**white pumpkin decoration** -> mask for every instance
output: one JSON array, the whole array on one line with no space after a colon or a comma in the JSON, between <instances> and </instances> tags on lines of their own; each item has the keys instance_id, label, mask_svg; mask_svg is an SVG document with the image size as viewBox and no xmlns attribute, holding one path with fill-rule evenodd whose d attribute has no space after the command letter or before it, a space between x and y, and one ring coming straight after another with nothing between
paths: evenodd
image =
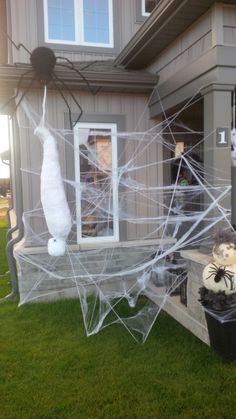
<instances>
[{"instance_id":1,"label":"white pumpkin decoration","mask_svg":"<svg viewBox=\"0 0 236 419\"><path fill-rule=\"evenodd\" d=\"M203 284L207 289L212 291L216 293L224 291L227 295L236 293L236 264L232 265L221 265L214 263L210 263L204 268L203 273Z\"/></svg>"},{"instance_id":2,"label":"white pumpkin decoration","mask_svg":"<svg viewBox=\"0 0 236 419\"><path fill-rule=\"evenodd\" d=\"M227 243L215 244L212 251L213 257L216 263L227 266L236 264L236 248L234 243L233 242L231 243Z\"/></svg>"},{"instance_id":3,"label":"white pumpkin decoration","mask_svg":"<svg viewBox=\"0 0 236 419\"><path fill-rule=\"evenodd\" d=\"M203 277L202 275L203 283L204 287L216 293L221 292L225 292L226 295L228 295L236 293L236 252L235 235L222 232L218 236L215 244L213 248L213 255L214 261L206 266L203 271Z\"/></svg>"}]
</instances>

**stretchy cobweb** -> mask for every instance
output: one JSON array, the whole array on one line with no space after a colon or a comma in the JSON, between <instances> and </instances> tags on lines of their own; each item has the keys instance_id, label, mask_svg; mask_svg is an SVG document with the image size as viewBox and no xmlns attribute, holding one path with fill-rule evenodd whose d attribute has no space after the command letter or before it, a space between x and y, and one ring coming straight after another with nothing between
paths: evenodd
<instances>
[{"instance_id":1,"label":"stretchy cobweb","mask_svg":"<svg viewBox=\"0 0 236 419\"><path fill-rule=\"evenodd\" d=\"M202 132L195 131L181 120L182 111L192 106L194 99L177 113L169 117L146 132L116 132L111 124L106 126L78 124L74 131L53 129L47 125L45 113L46 92L45 94L43 118L34 112L30 104L25 101L22 105L27 116L27 126L20 126L21 135L27 137L32 150L40 146L45 173L41 172L39 162L33 167L22 167L24 178L33 178L37 205L24 213L25 237L15 251L20 273L20 305L30 302L65 297L79 297L87 336L91 335L112 324L122 324L137 341L145 341L158 315L168 299L179 291L186 278L186 266L181 254L182 250L199 247L211 241L213 232L218 224L225 229L230 229L230 213L225 204L230 194L230 179L222 179L222 174L214 169L215 177L209 175L210 169L203 166L203 141L205 152L213 152ZM55 173L62 179L60 186L62 205L50 182ZM50 255L50 238L56 241L59 237L64 243L66 248L53 249ZM33 134L36 127L47 130L41 136ZM58 233L57 216L59 212L59 222L66 228ZM177 156L180 138L186 145ZM49 152L45 144L51 144Z\"/></svg>"}]
</instances>

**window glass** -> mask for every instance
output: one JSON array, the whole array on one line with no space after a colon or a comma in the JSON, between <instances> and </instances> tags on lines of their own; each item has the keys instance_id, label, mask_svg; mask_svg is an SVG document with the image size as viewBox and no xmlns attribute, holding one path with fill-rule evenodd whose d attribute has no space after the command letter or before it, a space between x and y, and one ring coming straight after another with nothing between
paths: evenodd
<instances>
[{"instance_id":1,"label":"window glass","mask_svg":"<svg viewBox=\"0 0 236 419\"><path fill-rule=\"evenodd\" d=\"M59 40L74 41L75 37L74 14L75 14L74 7L74 0L47 0L48 25L48 36L50 40Z\"/></svg>"},{"instance_id":2,"label":"window glass","mask_svg":"<svg viewBox=\"0 0 236 419\"><path fill-rule=\"evenodd\" d=\"M159 2L161 0L142 0L142 14L144 15L148 15L152 12L155 7Z\"/></svg>"},{"instance_id":3,"label":"window glass","mask_svg":"<svg viewBox=\"0 0 236 419\"><path fill-rule=\"evenodd\" d=\"M118 218L113 216L117 213L117 189L116 168L117 164L116 141L116 128L115 124L94 124L78 123L76 133L75 142L79 143L79 155L75 156L76 177L76 181L80 183L80 187L77 196L77 211L78 241L106 241L118 239Z\"/></svg>"},{"instance_id":4,"label":"window glass","mask_svg":"<svg viewBox=\"0 0 236 419\"><path fill-rule=\"evenodd\" d=\"M83 18L84 20L84 42L105 44L109 43L109 9L108 0L84 0Z\"/></svg>"},{"instance_id":5,"label":"window glass","mask_svg":"<svg viewBox=\"0 0 236 419\"><path fill-rule=\"evenodd\" d=\"M90 45L108 47L113 47L112 9L112 0L44 0L45 26L45 38L46 42L65 43L71 43L79 45Z\"/></svg>"}]
</instances>

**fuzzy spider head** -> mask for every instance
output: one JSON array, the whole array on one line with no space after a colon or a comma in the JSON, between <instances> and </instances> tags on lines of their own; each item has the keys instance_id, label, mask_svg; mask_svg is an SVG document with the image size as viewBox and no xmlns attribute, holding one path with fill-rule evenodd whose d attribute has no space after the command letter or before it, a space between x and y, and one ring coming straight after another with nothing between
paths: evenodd
<instances>
[{"instance_id":1,"label":"fuzzy spider head","mask_svg":"<svg viewBox=\"0 0 236 419\"><path fill-rule=\"evenodd\" d=\"M44 47L37 47L32 53L30 59L33 68L35 72L37 78L42 85L46 85L52 78L53 72L56 62L56 58L54 53L50 48Z\"/></svg>"}]
</instances>

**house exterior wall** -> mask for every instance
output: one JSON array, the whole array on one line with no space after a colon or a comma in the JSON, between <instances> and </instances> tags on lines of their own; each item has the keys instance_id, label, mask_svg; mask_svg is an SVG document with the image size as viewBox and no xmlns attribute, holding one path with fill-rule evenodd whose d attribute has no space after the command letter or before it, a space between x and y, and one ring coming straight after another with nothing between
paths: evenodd
<instances>
[{"instance_id":1,"label":"house exterior wall","mask_svg":"<svg viewBox=\"0 0 236 419\"><path fill-rule=\"evenodd\" d=\"M139 18L138 14L139 4L140 0L113 0L113 16L115 49L104 48L74 47L71 45L48 44L49 47L56 51L57 55L62 55L73 61L88 61L92 59L101 60L114 58L122 49L138 29L142 23ZM9 10L11 22L11 33L9 34L15 43L21 42L29 51L33 51L35 48L44 44L43 33L43 0L9 0L10 5ZM22 48L18 51L16 48L12 47L12 52L10 58L10 63L21 62L29 62L29 56Z\"/></svg>"},{"instance_id":2,"label":"house exterior wall","mask_svg":"<svg viewBox=\"0 0 236 419\"><path fill-rule=\"evenodd\" d=\"M0 0L0 25L1 29L0 40L0 64L8 62L7 61L7 39L5 35L5 34L7 30L7 13L6 0Z\"/></svg>"},{"instance_id":3,"label":"house exterior wall","mask_svg":"<svg viewBox=\"0 0 236 419\"><path fill-rule=\"evenodd\" d=\"M101 122L121 122L117 129L126 132L134 132L137 128L141 132L146 132L151 126L148 116L147 95L118 94L100 93L94 96L85 92L79 94L77 98L83 110L83 116L80 121ZM19 124L22 166L23 209L26 213L41 207L40 198L40 173L42 161L42 147L39 141L33 134L33 129L28 128L29 124L24 112L19 109L18 118ZM162 146L154 143L147 147L143 146L144 151L139 147L139 153L134 161L134 165L143 168L131 174L132 178L138 182L154 186L162 185L162 170L160 165L148 167L149 164L162 160ZM47 104L48 111L47 116L50 125L62 130L68 127L65 121L68 116L66 107L59 94L51 90L48 95ZM150 207L148 199L143 198L141 194L130 191L129 196L129 204L126 203L123 209L126 213L132 213L134 217L148 218L152 215L156 217L156 209ZM153 230L153 226L143 223L130 223L120 221L120 240L129 240L142 238ZM64 141L59 141L60 161L63 177L74 181L75 177L73 165L74 154ZM118 135L118 163L120 167L131 159L135 151L135 140L120 140ZM41 112L42 91L36 90L27 95L28 102L40 117ZM39 217L32 217L26 231L32 229L38 235L47 230L44 220ZM72 214L75 210L75 193L74 188L67 187ZM77 110L68 97L72 113L77 114ZM33 244L32 237L26 240L28 245ZM147 113L142 114L145 108Z\"/></svg>"},{"instance_id":4,"label":"house exterior wall","mask_svg":"<svg viewBox=\"0 0 236 419\"><path fill-rule=\"evenodd\" d=\"M181 108L183 110L185 104L190 104L192 100L201 100L203 116L203 151L205 174L205 181L227 184L231 178L231 168L230 135L232 120L232 93L235 89L236 62L235 58L236 48L236 5L232 5L220 3L215 3L213 7L185 31L158 56L148 69L159 74L158 95L153 96L150 112L153 117L161 114L164 108L167 114L179 111L182 118ZM180 253L188 262L188 305L186 309L179 303L170 298L166 306L167 312L205 342L209 342L204 315L199 303L198 290L201 284L201 275L203 267L207 263L207 258L199 251L189 257L188 251L184 251ZM220 149L217 145L217 130L220 126L228 128L227 146ZM228 197L221 201L224 208L231 208L231 199ZM210 201L204 196L205 207ZM189 115L195 111L189 105ZM205 243L205 252L210 243ZM215 216L214 209L210 215ZM221 224L216 224L218 230Z\"/></svg>"},{"instance_id":5,"label":"house exterior wall","mask_svg":"<svg viewBox=\"0 0 236 419\"><path fill-rule=\"evenodd\" d=\"M178 71L186 67L191 62L198 58L211 48L212 44L212 11L208 11L190 27L183 33L159 55L155 61L149 66L148 70L156 73L160 76L159 83L160 84L165 81Z\"/></svg>"},{"instance_id":6,"label":"house exterior wall","mask_svg":"<svg viewBox=\"0 0 236 419\"><path fill-rule=\"evenodd\" d=\"M149 71L155 72L160 76L159 85L160 85L171 77L177 72L181 70L186 69L188 65L192 63L198 59L211 49L217 45L234 46L236 45L236 5L231 5L220 3L216 3L213 7L186 30L159 55L148 68Z\"/></svg>"},{"instance_id":7,"label":"house exterior wall","mask_svg":"<svg viewBox=\"0 0 236 419\"><path fill-rule=\"evenodd\" d=\"M223 22L223 43L226 45L236 45L236 6L232 5L222 5L223 14L222 18Z\"/></svg>"},{"instance_id":8,"label":"house exterior wall","mask_svg":"<svg viewBox=\"0 0 236 419\"><path fill-rule=\"evenodd\" d=\"M158 91L162 101L162 106L166 110L179 104L200 93L202 88L211 83L233 84L235 81L235 62L234 58L235 54L236 31L235 27L236 5L220 3L215 3L213 6L163 51L159 54L147 69L159 75ZM152 118L161 112L161 107L154 94L150 106L150 114Z\"/></svg>"},{"instance_id":9,"label":"house exterior wall","mask_svg":"<svg viewBox=\"0 0 236 419\"><path fill-rule=\"evenodd\" d=\"M234 25L235 7L216 4L163 51L146 70L160 75L159 83L161 96L169 96L168 106L164 105L164 109L169 109L194 94L199 87L198 80L212 69L208 66L208 57L212 58L212 63L217 46L229 45L233 48L235 44L235 29ZM148 113L143 114L143 110L147 108L148 96L139 94L115 93L110 92L100 93L94 96L85 92L75 94L83 110L85 119L92 121L92 116L101 120L106 117L117 119L122 118L123 130L127 132L135 131L138 125L138 130L143 132L150 128L151 124ZM25 128L29 125L23 113L19 111L20 143L21 147L22 163L23 208L26 213L40 207L40 183L39 176L42 159L41 143L33 136L33 130ZM120 0L115 29L116 47L113 51L76 49L69 50L63 46L55 46L56 55L61 55L73 61L101 60L113 58L126 44L138 28L135 0ZM12 40L19 40L31 51L37 46L42 44L39 19L41 0L11 0ZM145 167L135 173L134 180L154 186L163 184L163 171L161 165L154 166L150 164L162 160L162 146L153 144L138 155L134 165ZM67 110L59 94L50 91L48 99L48 119L51 126L60 129L66 128L65 121ZM153 226L142 224L122 222L120 226L121 240L136 240L145 237L153 230ZM149 206L147 201L135 192L130 192L130 202L134 203L124 210L132 212L135 217L144 217L157 216L156 208ZM68 168L73 159L68 157L65 144L60 142L60 154L63 177L73 179L73 168L68 174ZM29 229L32 228L36 235L40 237L41 233L47 230L46 226L42 218L36 216L30 220ZM34 107L40 116L41 110L42 92L35 90L28 94L29 103ZM27 62L29 57L25 50L12 48L11 62ZM134 143L130 142L125 148L125 152L120 148L123 159L121 164L127 163L134 154ZM154 103L150 113L153 118L159 116ZM27 237L27 246L35 245L33 235ZM192 83L191 88L183 94L183 86ZM216 74L220 77L218 70L214 68L211 74L213 78ZM69 102L73 114L77 112L73 103ZM176 94L178 88L180 93Z\"/></svg>"}]
</instances>

